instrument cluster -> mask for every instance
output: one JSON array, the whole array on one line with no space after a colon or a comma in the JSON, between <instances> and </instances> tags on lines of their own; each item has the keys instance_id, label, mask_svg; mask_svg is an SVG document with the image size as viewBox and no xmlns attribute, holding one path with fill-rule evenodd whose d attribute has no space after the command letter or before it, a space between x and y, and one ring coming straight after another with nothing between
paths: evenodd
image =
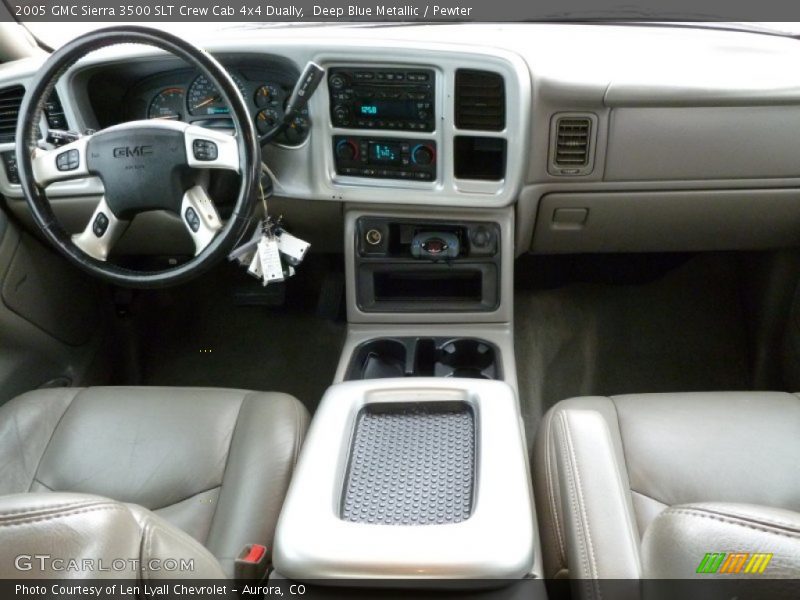
<instances>
[{"instance_id":1,"label":"instrument cluster","mask_svg":"<svg viewBox=\"0 0 800 600\"><path fill-rule=\"evenodd\" d=\"M175 73L174 77L162 74L138 85L129 102L129 112L132 118L163 119L190 122L207 127L230 127L230 108L222 99L218 90L205 76L183 72ZM258 134L268 133L284 116L285 106L291 93L294 83L291 77L266 71L251 69L250 72L228 71L246 102L254 119ZM303 143L309 134L310 120L307 108L273 141L280 144L295 146Z\"/></svg>"}]
</instances>

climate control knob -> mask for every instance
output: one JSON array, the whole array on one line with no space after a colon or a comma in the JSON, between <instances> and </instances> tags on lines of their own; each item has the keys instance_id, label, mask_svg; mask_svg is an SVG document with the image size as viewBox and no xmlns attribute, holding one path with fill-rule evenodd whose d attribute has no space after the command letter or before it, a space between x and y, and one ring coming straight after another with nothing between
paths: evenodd
<instances>
[{"instance_id":1,"label":"climate control knob","mask_svg":"<svg viewBox=\"0 0 800 600\"><path fill-rule=\"evenodd\" d=\"M420 165L430 165L433 161L435 156L433 150L427 146L419 144L413 149L411 157L414 163Z\"/></svg>"},{"instance_id":2,"label":"climate control knob","mask_svg":"<svg viewBox=\"0 0 800 600\"><path fill-rule=\"evenodd\" d=\"M345 161L350 161L357 158L358 150L357 146L352 142L348 140L340 140L336 146L336 157Z\"/></svg>"}]
</instances>

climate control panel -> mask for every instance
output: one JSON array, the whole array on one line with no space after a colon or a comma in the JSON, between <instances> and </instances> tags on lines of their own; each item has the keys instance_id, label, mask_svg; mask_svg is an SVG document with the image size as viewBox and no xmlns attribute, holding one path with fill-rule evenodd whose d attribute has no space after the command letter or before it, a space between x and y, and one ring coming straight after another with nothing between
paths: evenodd
<instances>
[{"instance_id":1,"label":"climate control panel","mask_svg":"<svg viewBox=\"0 0 800 600\"><path fill-rule=\"evenodd\" d=\"M335 136L333 140L334 161L337 174L347 176L427 181L436 180L436 166L437 160L436 143L430 140L408 139L385 139L357 136Z\"/></svg>"}]
</instances>

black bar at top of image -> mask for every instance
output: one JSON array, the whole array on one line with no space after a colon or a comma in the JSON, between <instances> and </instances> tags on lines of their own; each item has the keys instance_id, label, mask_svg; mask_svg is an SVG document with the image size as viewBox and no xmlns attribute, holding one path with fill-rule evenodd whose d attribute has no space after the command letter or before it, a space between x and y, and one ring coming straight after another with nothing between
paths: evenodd
<instances>
[{"instance_id":1,"label":"black bar at top of image","mask_svg":"<svg viewBox=\"0 0 800 600\"><path fill-rule=\"evenodd\" d=\"M319 0L315 1L212 0L3 0L6 10L0 9L0 20L78 22L197 22L201 21L256 22L346 22L392 21L451 22L464 21L495 22L583 20L696 21L800 21L800 4L791 0L673 0L568 0L399 0L392 2L377 0Z\"/></svg>"}]
</instances>

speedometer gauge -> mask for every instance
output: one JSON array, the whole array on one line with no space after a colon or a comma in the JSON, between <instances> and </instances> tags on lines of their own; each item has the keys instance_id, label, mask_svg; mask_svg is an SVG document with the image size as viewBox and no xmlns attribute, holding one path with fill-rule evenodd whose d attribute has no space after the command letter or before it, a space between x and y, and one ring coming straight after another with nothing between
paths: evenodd
<instances>
[{"instance_id":1,"label":"speedometer gauge","mask_svg":"<svg viewBox=\"0 0 800 600\"><path fill-rule=\"evenodd\" d=\"M152 119L181 120L184 108L184 90L181 88L174 87L162 90L152 99L148 108L147 118Z\"/></svg>"},{"instance_id":2,"label":"speedometer gauge","mask_svg":"<svg viewBox=\"0 0 800 600\"><path fill-rule=\"evenodd\" d=\"M189 88L187 96L187 102L189 113L194 116L201 115L207 116L228 115L231 110L223 100L219 90L204 75L200 75L194 80ZM239 89L244 94L245 88L244 83L240 77L232 74L231 76Z\"/></svg>"}]
</instances>

